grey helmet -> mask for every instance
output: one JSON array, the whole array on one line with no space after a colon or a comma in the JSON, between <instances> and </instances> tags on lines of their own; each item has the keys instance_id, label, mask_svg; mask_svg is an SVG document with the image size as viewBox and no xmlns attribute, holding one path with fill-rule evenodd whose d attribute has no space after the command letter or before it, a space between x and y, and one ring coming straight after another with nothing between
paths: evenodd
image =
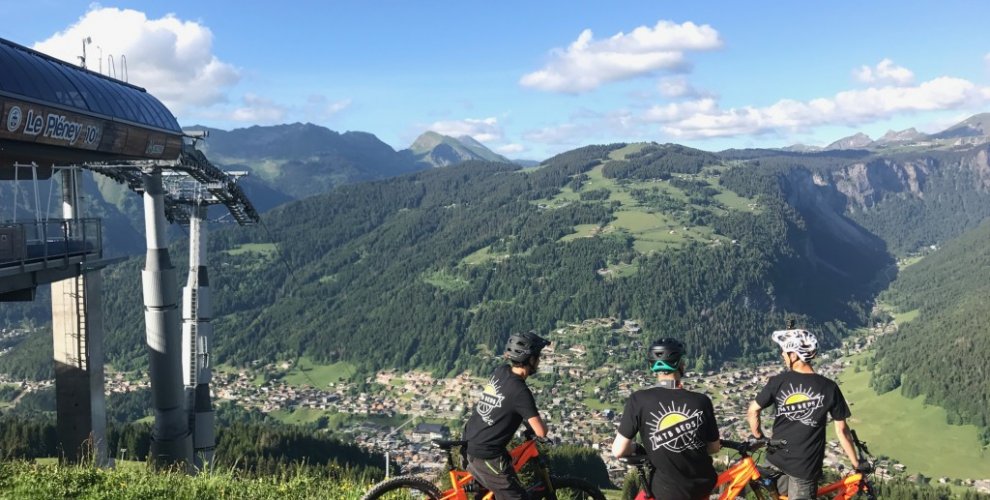
<instances>
[{"instance_id":1,"label":"grey helmet","mask_svg":"<svg viewBox=\"0 0 990 500\"><path fill-rule=\"evenodd\" d=\"M649 348L648 353L648 359L651 363L650 368L652 372L675 372L679 370L680 363L684 353L684 344L673 338L663 338L652 343Z\"/></svg>"},{"instance_id":2,"label":"grey helmet","mask_svg":"<svg viewBox=\"0 0 990 500\"><path fill-rule=\"evenodd\" d=\"M550 345L550 341L538 335L535 331L531 331L511 334L507 342L504 355L507 359L515 363L524 363L534 356L538 356L543 348Z\"/></svg>"}]
</instances>

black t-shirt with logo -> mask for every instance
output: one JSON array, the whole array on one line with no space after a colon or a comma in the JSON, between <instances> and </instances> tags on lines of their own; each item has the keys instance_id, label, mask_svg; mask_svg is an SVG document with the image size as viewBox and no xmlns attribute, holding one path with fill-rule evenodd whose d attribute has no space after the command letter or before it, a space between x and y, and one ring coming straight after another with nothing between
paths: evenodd
<instances>
[{"instance_id":1,"label":"black t-shirt with logo","mask_svg":"<svg viewBox=\"0 0 990 500\"><path fill-rule=\"evenodd\" d=\"M773 428L773 438L787 440L786 447L767 453L767 459L787 474L802 479L817 479L821 474L826 442L826 423L829 415L835 420L845 420L852 414L837 384L833 381L819 374L788 371L771 377L767 384L756 397L755 401L764 408L774 404L776 410Z\"/></svg>"},{"instance_id":2,"label":"black t-shirt with logo","mask_svg":"<svg viewBox=\"0 0 990 500\"><path fill-rule=\"evenodd\" d=\"M477 458L496 458L506 453L506 446L521 423L538 415L534 397L522 378L512 372L510 366L502 366L496 370L482 389L482 392L465 427L463 439L467 440L467 454Z\"/></svg>"},{"instance_id":3,"label":"black t-shirt with logo","mask_svg":"<svg viewBox=\"0 0 990 500\"><path fill-rule=\"evenodd\" d=\"M652 388L634 392L627 401L618 430L619 434L631 440L638 434L656 471L653 477L653 495L662 499L688 499L707 498L715 484L717 475L707 449L707 443L719 440L719 433L711 400L706 395L682 389Z\"/></svg>"}]
</instances>

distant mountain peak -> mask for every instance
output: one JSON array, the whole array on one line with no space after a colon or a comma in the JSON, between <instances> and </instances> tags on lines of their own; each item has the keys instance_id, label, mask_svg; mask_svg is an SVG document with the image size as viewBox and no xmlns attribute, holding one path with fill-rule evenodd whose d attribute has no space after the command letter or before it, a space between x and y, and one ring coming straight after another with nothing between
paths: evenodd
<instances>
[{"instance_id":1,"label":"distant mountain peak","mask_svg":"<svg viewBox=\"0 0 990 500\"><path fill-rule=\"evenodd\" d=\"M972 116L930 137L940 139L945 139L965 137L986 136L990 135L990 113L981 113Z\"/></svg>"},{"instance_id":2,"label":"distant mountain peak","mask_svg":"<svg viewBox=\"0 0 990 500\"><path fill-rule=\"evenodd\" d=\"M432 165L436 167L442 167L470 160L478 160L511 163L509 159L492 151L477 140L469 136L451 137L432 131L427 131L420 135L413 143L409 149L418 160Z\"/></svg>"},{"instance_id":3,"label":"distant mountain peak","mask_svg":"<svg viewBox=\"0 0 990 500\"><path fill-rule=\"evenodd\" d=\"M926 139L927 135L917 131L914 127L899 131L889 130L881 137L874 142L880 144L900 142L912 142Z\"/></svg>"},{"instance_id":4,"label":"distant mountain peak","mask_svg":"<svg viewBox=\"0 0 990 500\"><path fill-rule=\"evenodd\" d=\"M867 147L873 143L872 139L866 134L860 132L855 134L838 140L825 147L826 150L847 149L861 149Z\"/></svg>"},{"instance_id":5,"label":"distant mountain peak","mask_svg":"<svg viewBox=\"0 0 990 500\"><path fill-rule=\"evenodd\" d=\"M808 145L800 143L795 144L780 149L787 151L800 152L815 152L823 150L823 147L820 146Z\"/></svg>"}]
</instances>

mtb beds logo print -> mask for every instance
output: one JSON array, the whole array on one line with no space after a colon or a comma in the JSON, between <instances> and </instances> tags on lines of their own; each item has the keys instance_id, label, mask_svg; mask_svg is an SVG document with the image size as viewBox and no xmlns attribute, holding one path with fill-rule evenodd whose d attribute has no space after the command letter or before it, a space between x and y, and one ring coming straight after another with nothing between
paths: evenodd
<instances>
[{"instance_id":1,"label":"mtb beds logo print","mask_svg":"<svg viewBox=\"0 0 990 500\"><path fill-rule=\"evenodd\" d=\"M670 408L666 408L660 402L660 413L651 412L650 426L653 430L649 437L652 450L656 450L662 447L672 452L680 452L690 449L702 448L703 444L697 437L697 431L705 420L701 410L694 411L688 410L687 405L678 408L672 402Z\"/></svg>"},{"instance_id":2,"label":"mtb beds logo print","mask_svg":"<svg viewBox=\"0 0 990 500\"><path fill-rule=\"evenodd\" d=\"M789 384L789 390L783 392L778 396L777 405L777 416L783 416L790 420L802 423L811 427L817 427L818 423L813 417L816 411L823 406L824 396L800 385L796 388L791 384Z\"/></svg>"},{"instance_id":3,"label":"mtb beds logo print","mask_svg":"<svg viewBox=\"0 0 990 500\"><path fill-rule=\"evenodd\" d=\"M505 397L499 391L500 387L496 378L493 376L485 387L477 405L477 410L483 421L489 426L493 425L494 421L491 414L497 408L501 408Z\"/></svg>"}]
</instances>

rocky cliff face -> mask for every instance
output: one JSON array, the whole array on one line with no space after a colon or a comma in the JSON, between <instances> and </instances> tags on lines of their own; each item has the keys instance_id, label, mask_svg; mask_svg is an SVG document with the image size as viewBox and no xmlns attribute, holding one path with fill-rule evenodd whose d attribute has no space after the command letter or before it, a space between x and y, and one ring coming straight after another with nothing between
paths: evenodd
<instances>
[{"instance_id":1,"label":"rocky cliff face","mask_svg":"<svg viewBox=\"0 0 990 500\"><path fill-rule=\"evenodd\" d=\"M848 208L853 210L872 207L888 193L906 193L918 197L923 197L925 181L936 167L935 160L928 158L919 158L915 160L898 161L887 159L878 159L864 163L856 163L831 174L831 182L839 192L848 198Z\"/></svg>"},{"instance_id":2,"label":"rocky cliff face","mask_svg":"<svg viewBox=\"0 0 990 500\"><path fill-rule=\"evenodd\" d=\"M930 178L937 175L949 178L972 179L976 183L971 185L959 185L960 189L974 188L979 191L990 192L990 146L983 145L964 152L949 154L921 153L914 157L878 158L865 162L856 163L830 173L826 178L819 175L818 182L823 185L834 185L835 189L847 198L847 210L854 211L872 208L892 193L924 199Z\"/></svg>"}]
</instances>

